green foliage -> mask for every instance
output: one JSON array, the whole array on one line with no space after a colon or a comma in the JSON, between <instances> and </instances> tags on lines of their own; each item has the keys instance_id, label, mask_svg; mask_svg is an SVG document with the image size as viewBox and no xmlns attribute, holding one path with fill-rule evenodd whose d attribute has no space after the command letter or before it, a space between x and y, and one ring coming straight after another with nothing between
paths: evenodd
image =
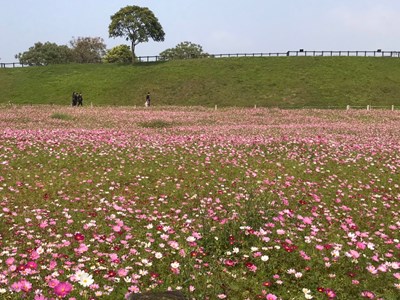
<instances>
[{"instance_id":1,"label":"green foliage","mask_svg":"<svg viewBox=\"0 0 400 300\"><path fill-rule=\"evenodd\" d=\"M161 25L151 10L146 7L132 6L127 6L120 9L118 12L111 16L111 22L109 26L109 37L125 37L127 41L131 41L132 58L135 58L135 46L139 44L139 43L148 42L150 38L156 41L164 41L165 34Z\"/></svg>"},{"instance_id":2,"label":"green foliage","mask_svg":"<svg viewBox=\"0 0 400 300\"><path fill-rule=\"evenodd\" d=\"M61 120L69 121L74 119L73 116L63 113L53 113L51 116L51 118Z\"/></svg>"},{"instance_id":3,"label":"green foliage","mask_svg":"<svg viewBox=\"0 0 400 300\"><path fill-rule=\"evenodd\" d=\"M129 46L125 45L118 45L113 48L107 52L107 53L103 59L104 62L111 63L130 63L132 60L132 54L130 49Z\"/></svg>"},{"instance_id":4,"label":"green foliage","mask_svg":"<svg viewBox=\"0 0 400 300\"><path fill-rule=\"evenodd\" d=\"M172 127L174 124L175 123L165 121L163 120L151 120L153 121L142 122L138 124L140 127L147 128L151 128L155 129L159 128L159 129Z\"/></svg>"},{"instance_id":5,"label":"green foliage","mask_svg":"<svg viewBox=\"0 0 400 300\"><path fill-rule=\"evenodd\" d=\"M38 42L28 49L30 50L17 54L16 57L20 62L22 64L26 64L32 66L39 66L53 64L59 64L68 63L71 61L72 55L71 49L70 49L65 45L58 45L54 43L47 42L45 43Z\"/></svg>"},{"instance_id":6,"label":"green foliage","mask_svg":"<svg viewBox=\"0 0 400 300\"><path fill-rule=\"evenodd\" d=\"M210 55L207 53L203 52L202 46L191 42L186 41L179 44L174 48L171 48L167 49L159 54L163 60L179 59L196 58L207 57Z\"/></svg>"},{"instance_id":7,"label":"green foliage","mask_svg":"<svg viewBox=\"0 0 400 300\"><path fill-rule=\"evenodd\" d=\"M69 41L72 48L72 53L73 61L77 63L101 63L102 59L106 52L106 46L103 39L99 37L79 37Z\"/></svg>"}]
</instances>

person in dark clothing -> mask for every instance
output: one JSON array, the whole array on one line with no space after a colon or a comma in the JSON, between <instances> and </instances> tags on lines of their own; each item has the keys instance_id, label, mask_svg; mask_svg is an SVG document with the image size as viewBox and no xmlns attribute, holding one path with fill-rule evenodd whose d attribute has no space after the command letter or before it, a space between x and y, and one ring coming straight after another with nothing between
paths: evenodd
<instances>
[{"instance_id":1,"label":"person in dark clothing","mask_svg":"<svg viewBox=\"0 0 400 300\"><path fill-rule=\"evenodd\" d=\"M146 100L145 105L146 107L150 107L150 92L148 92L146 96Z\"/></svg>"},{"instance_id":2,"label":"person in dark clothing","mask_svg":"<svg viewBox=\"0 0 400 300\"><path fill-rule=\"evenodd\" d=\"M77 104L77 94L78 93L74 92L72 94L72 106L76 106Z\"/></svg>"},{"instance_id":3,"label":"person in dark clothing","mask_svg":"<svg viewBox=\"0 0 400 300\"><path fill-rule=\"evenodd\" d=\"M77 96L77 106L83 106L83 97L81 93L80 92Z\"/></svg>"}]
</instances>

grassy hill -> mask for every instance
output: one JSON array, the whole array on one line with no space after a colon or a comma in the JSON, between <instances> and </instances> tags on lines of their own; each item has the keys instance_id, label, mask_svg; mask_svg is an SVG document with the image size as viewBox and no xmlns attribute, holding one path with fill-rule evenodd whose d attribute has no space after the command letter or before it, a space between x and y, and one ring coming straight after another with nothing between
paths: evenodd
<instances>
[{"instance_id":1,"label":"grassy hill","mask_svg":"<svg viewBox=\"0 0 400 300\"><path fill-rule=\"evenodd\" d=\"M95 64L75 65L77 64L7 69L0 69L0 103L39 104L61 104L70 105L72 91L81 91L84 96L84 105L129 105L143 105L146 93L150 90L153 105L172 105L239 106L289 107L363 106L369 105L378 106L400 105L400 59L390 58L345 57L267 57L265 58L242 58L208 59L176 61L130 65Z\"/></svg>"}]
</instances>

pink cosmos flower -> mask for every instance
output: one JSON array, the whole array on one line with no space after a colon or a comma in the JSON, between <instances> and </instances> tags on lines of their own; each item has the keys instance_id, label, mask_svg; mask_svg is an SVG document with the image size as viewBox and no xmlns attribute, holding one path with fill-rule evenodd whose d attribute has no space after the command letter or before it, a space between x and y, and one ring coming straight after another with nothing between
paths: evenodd
<instances>
[{"instance_id":1,"label":"pink cosmos flower","mask_svg":"<svg viewBox=\"0 0 400 300\"><path fill-rule=\"evenodd\" d=\"M12 257L10 257L6 259L6 264L8 265L12 265L14 263L15 259Z\"/></svg>"},{"instance_id":2,"label":"pink cosmos flower","mask_svg":"<svg viewBox=\"0 0 400 300\"><path fill-rule=\"evenodd\" d=\"M350 257L354 259L358 259L360 256L360 255L357 251L353 250L350 250L350 251L346 253L346 256Z\"/></svg>"},{"instance_id":3,"label":"pink cosmos flower","mask_svg":"<svg viewBox=\"0 0 400 300\"><path fill-rule=\"evenodd\" d=\"M247 264L246 262L246 267L247 267L249 271L254 272L256 272L257 268L257 266L252 263L248 262Z\"/></svg>"},{"instance_id":4,"label":"pink cosmos flower","mask_svg":"<svg viewBox=\"0 0 400 300\"><path fill-rule=\"evenodd\" d=\"M113 263L114 262L118 260L118 255L115 253L110 253L112 254L109 254L110 259Z\"/></svg>"},{"instance_id":5,"label":"pink cosmos flower","mask_svg":"<svg viewBox=\"0 0 400 300\"><path fill-rule=\"evenodd\" d=\"M266 299L269 300L277 300L277 296L273 294L270 293L266 295Z\"/></svg>"},{"instance_id":6,"label":"pink cosmos flower","mask_svg":"<svg viewBox=\"0 0 400 300\"><path fill-rule=\"evenodd\" d=\"M371 273L372 274L377 274L378 272L378 270L372 265L368 265L370 266L366 267L367 271Z\"/></svg>"},{"instance_id":7,"label":"pink cosmos flower","mask_svg":"<svg viewBox=\"0 0 400 300\"><path fill-rule=\"evenodd\" d=\"M228 266L233 266L237 263L236 262L230 259L226 259L224 262L225 265Z\"/></svg>"},{"instance_id":8,"label":"pink cosmos flower","mask_svg":"<svg viewBox=\"0 0 400 300\"><path fill-rule=\"evenodd\" d=\"M303 219L303 223L306 224L311 225L312 223L312 218L308 217L304 217Z\"/></svg>"},{"instance_id":9,"label":"pink cosmos flower","mask_svg":"<svg viewBox=\"0 0 400 300\"><path fill-rule=\"evenodd\" d=\"M371 299L375 299L375 294L369 291L363 291L362 293L361 291L361 296L365 298Z\"/></svg>"},{"instance_id":10,"label":"pink cosmos flower","mask_svg":"<svg viewBox=\"0 0 400 300\"><path fill-rule=\"evenodd\" d=\"M120 232L121 231L121 227L117 225L115 225L111 228L116 232Z\"/></svg>"},{"instance_id":11,"label":"pink cosmos flower","mask_svg":"<svg viewBox=\"0 0 400 300\"><path fill-rule=\"evenodd\" d=\"M81 243L80 245L79 243L79 248L75 248L74 251L78 254L82 254L87 251L88 251L88 246L83 243Z\"/></svg>"},{"instance_id":12,"label":"pink cosmos flower","mask_svg":"<svg viewBox=\"0 0 400 300\"><path fill-rule=\"evenodd\" d=\"M14 283L11 285L11 289L16 292L21 292L19 291L28 292L32 289L32 284L28 281L24 279L23 279L19 281Z\"/></svg>"},{"instance_id":13,"label":"pink cosmos flower","mask_svg":"<svg viewBox=\"0 0 400 300\"><path fill-rule=\"evenodd\" d=\"M54 288L60 283L59 280L55 279L51 279L48 283L48 286L52 288Z\"/></svg>"},{"instance_id":14,"label":"pink cosmos flower","mask_svg":"<svg viewBox=\"0 0 400 300\"><path fill-rule=\"evenodd\" d=\"M33 260L37 260L40 256L40 254L35 250L30 253L30 258Z\"/></svg>"},{"instance_id":15,"label":"pink cosmos flower","mask_svg":"<svg viewBox=\"0 0 400 300\"><path fill-rule=\"evenodd\" d=\"M119 277L123 277L127 275L128 273L129 272L125 269L119 269L117 272L117 274Z\"/></svg>"},{"instance_id":16,"label":"pink cosmos flower","mask_svg":"<svg viewBox=\"0 0 400 300\"><path fill-rule=\"evenodd\" d=\"M357 242L356 245L357 248L363 250L366 248L366 244L362 242Z\"/></svg>"},{"instance_id":17,"label":"pink cosmos flower","mask_svg":"<svg viewBox=\"0 0 400 300\"><path fill-rule=\"evenodd\" d=\"M54 291L56 295L62 298L63 298L69 294L72 290L72 285L68 282L61 282L56 286L54 287Z\"/></svg>"},{"instance_id":18,"label":"pink cosmos flower","mask_svg":"<svg viewBox=\"0 0 400 300\"><path fill-rule=\"evenodd\" d=\"M329 299L333 299L336 298L336 293L331 289L325 289L325 293Z\"/></svg>"},{"instance_id":19,"label":"pink cosmos flower","mask_svg":"<svg viewBox=\"0 0 400 300\"><path fill-rule=\"evenodd\" d=\"M29 268L35 270L37 269L37 263L33 261L30 261L25 265Z\"/></svg>"}]
</instances>

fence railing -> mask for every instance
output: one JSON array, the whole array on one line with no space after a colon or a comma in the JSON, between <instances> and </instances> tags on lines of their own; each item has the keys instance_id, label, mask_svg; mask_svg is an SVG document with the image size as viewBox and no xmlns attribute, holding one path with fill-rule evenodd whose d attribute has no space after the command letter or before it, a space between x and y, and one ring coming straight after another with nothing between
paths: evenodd
<instances>
[{"instance_id":1,"label":"fence railing","mask_svg":"<svg viewBox=\"0 0 400 300\"><path fill-rule=\"evenodd\" d=\"M18 62L13 62L15 63L0 63L0 68L10 68L21 67L25 67L30 66L26 64L22 64Z\"/></svg>"},{"instance_id":2,"label":"fence railing","mask_svg":"<svg viewBox=\"0 0 400 300\"><path fill-rule=\"evenodd\" d=\"M202 57L207 58L223 58L246 57L282 57L286 56L295 57L331 57L335 56L344 57L383 57L400 58L400 51L383 51L381 50L371 51L319 51L315 50L311 51L306 51L302 49L296 51L279 52L257 53L240 53L218 54L211 54ZM160 56L140 56L136 58L138 62L154 62L170 60L164 57ZM23 67L30 66L27 64L22 64L18 62L12 63L0 63L0 68L8 68ZM189 56L184 59L193 59L198 58Z\"/></svg>"},{"instance_id":3,"label":"fence railing","mask_svg":"<svg viewBox=\"0 0 400 300\"><path fill-rule=\"evenodd\" d=\"M372 51L319 51L315 50L311 51L298 50L298 51L277 52L259 53L240 53L218 54L212 54L203 57L210 58L223 58L246 57L283 57L287 56L296 57L315 57L319 56L328 57L338 56L343 57L385 57L400 58L400 51L382 51L380 50ZM165 61L166 59L160 56L141 56L136 58L140 62L150 62ZM189 55L186 59L193 59Z\"/></svg>"}]
</instances>

